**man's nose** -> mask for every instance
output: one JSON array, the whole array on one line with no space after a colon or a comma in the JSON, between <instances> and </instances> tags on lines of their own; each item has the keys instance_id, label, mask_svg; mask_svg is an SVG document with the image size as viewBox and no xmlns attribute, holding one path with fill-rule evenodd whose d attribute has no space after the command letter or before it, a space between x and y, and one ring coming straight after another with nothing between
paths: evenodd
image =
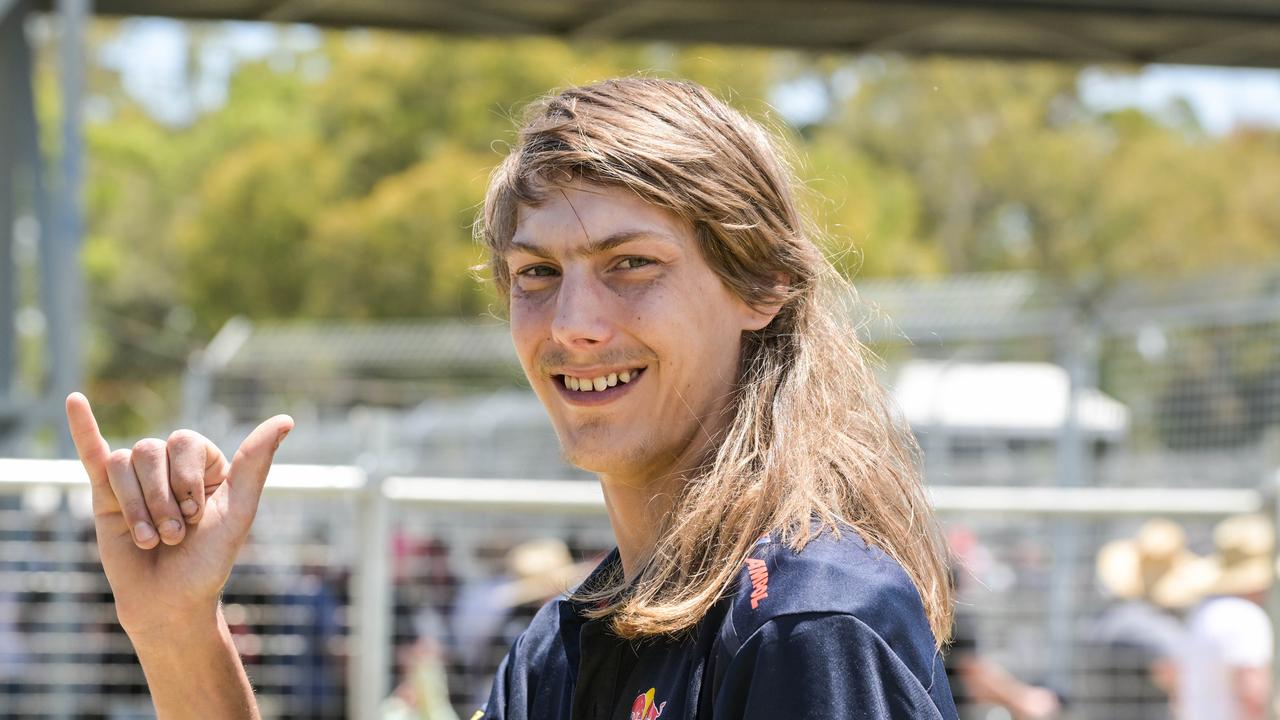
<instances>
[{"instance_id":1,"label":"man's nose","mask_svg":"<svg viewBox=\"0 0 1280 720\"><path fill-rule=\"evenodd\" d=\"M566 347L589 347L609 342L613 332L613 325L609 317L612 296L608 288L591 272L583 268L563 270L557 298L556 314L552 324L552 336L555 341Z\"/></svg>"}]
</instances>

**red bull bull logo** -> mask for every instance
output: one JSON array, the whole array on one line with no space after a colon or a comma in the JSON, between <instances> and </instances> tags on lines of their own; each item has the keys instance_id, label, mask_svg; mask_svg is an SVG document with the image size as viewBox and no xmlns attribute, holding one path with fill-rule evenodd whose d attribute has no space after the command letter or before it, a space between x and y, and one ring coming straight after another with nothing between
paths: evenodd
<instances>
[{"instance_id":1,"label":"red bull bull logo","mask_svg":"<svg viewBox=\"0 0 1280 720\"><path fill-rule=\"evenodd\" d=\"M655 720L660 717L667 703L665 701L655 706L654 698L656 689L652 688L646 692L638 695L633 704L630 714L630 720Z\"/></svg>"}]
</instances>

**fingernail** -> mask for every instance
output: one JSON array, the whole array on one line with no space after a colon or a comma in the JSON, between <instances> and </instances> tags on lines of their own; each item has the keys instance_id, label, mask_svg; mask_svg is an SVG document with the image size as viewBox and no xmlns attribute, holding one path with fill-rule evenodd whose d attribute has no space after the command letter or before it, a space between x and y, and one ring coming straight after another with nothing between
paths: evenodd
<instances>
[{"instance_id":1,"label":"fingernail","mask_svg":"<svg viewBox=\"0 0 1280 720\"><path fill-rule=\"evenodd\" d=\"M177 520L169 519L162 522L160 526L160 529L163 534L172 536L180 533L182 525Z\"/></svg>"},{"instance_id":2,"label":"fingernail","mask_svg":"<svg viewBox=\"0 0 1280 720\"><path fill-rule=\"evenodd\" d=\"M146 543L156 538L156 531L149 523L141 522L134 527L135 540L140 543Z\"/></svg>"},{"instance_id":3,"label":"fingernail","mask_svg":"<svg viewBox=\"0 0 1280 720\"><path fill-rule=\"evenodd\" d=\"M189 498L184 500L179 504L183 515L189 518L194 516L198 510L198 506L193 499Z\"/></svg>"}]
</instances>

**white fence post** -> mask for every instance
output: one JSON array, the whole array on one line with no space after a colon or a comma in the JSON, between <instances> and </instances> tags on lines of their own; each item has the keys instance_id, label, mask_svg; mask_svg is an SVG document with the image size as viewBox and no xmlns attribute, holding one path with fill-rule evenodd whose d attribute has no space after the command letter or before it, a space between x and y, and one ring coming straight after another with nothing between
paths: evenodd
<instances>
[{"instance_id":1,"label":"white fence post","mask_svg":"<svg viewBox=\"0 0 1280 720\"><path fill-rule=\"evenodd\" d=\"M366 469L365 488L359 499L359 553L356 560L351 633L349 637L348 676L352 682L348 698L348 715L355 720L376 720L381 702L388 696L391 655L390 622L394 589L390 560L390 508L383 487L384 476L374 467Z\"/></svg>"}]
</instances>

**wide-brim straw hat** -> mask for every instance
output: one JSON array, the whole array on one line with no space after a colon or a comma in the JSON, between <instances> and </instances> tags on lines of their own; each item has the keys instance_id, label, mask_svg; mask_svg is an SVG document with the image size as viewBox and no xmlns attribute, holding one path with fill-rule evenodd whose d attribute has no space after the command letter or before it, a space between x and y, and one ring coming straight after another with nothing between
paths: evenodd
<instances>
[{"instance_id":1,"label":"wide-brim straw hat","mask_svg":"<svg viewBox=\"0 0 1280 720\"><path fill-rule=\"evenodd\" d=\"M511 607L548 599L567 592L583 580L595 566L594 562L575 563L566 544L558 539L548 538L527 541L512 548L506 556L506 569L512 579L497 590L505 606Z\"/></svg>"},{"instance_id":2,"label":"wide-brim straw hat","mask_svg":"<svg viewBox=\"0 0 1280 720\"><path fill-rule=\"evenodd\" d=\"M1184 607L1208 596L1221 595L1247 595L1267 590L1275 580L1277 571L1274 555L1275 533L1273 524L1265 515L1253 514L1228 518L1217 525L1213 533L1215 550L1213 555L1199 559L1167 577L1167 587L1163 588L1166 598Z\"/></svg>"},{"instance_id":3,"label":"wide-brim straw hat","mask_svg":"<svg viewBox=\"0 0 1280 720\"><path fill-rule=\"evenodd\" d=\"M1103 546L1096 557L1096 570L1099 581L1105 590L1114 597L1126 600L1144 599L1171 609L1181 607L1183 601L1178 593L1171 592L1170 580L1184 572L1201 559L1186 548L1185 534L1179 525L1167 519L1155 519L1144 523L1135 536L1110 542Z\"/></svg>"}]
</instances>

